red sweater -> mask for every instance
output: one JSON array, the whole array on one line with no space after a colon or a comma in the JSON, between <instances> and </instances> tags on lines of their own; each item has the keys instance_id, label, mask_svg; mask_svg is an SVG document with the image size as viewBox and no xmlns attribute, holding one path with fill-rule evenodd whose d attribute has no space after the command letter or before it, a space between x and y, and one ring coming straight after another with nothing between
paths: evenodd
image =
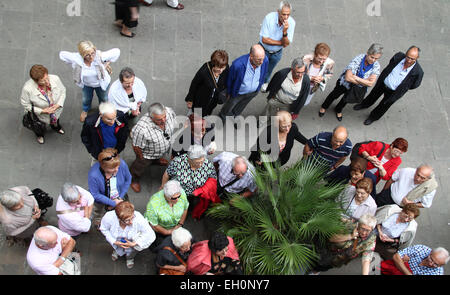
<instances>
[{"instance_id":1,"label":"red sweater","mask_svg":"<svg viewBox=\"0 0 450 295\"><path fill-rule=\"evenodd\" d=\"M383 144L385 145L385 149L378 159L381 160L388 149L391 145L376 141L374 141L367 144L361 144L359 151L359 156L365 151L371 156L376 156L381 151ZM401 157L397 157L390 160L383 164L383 168L386 170L386 174L384 177L380 177L378 169L375 174L377 179L377 183L382 179L386 181L390 179L401 163L402 162ZM367 169L368 170L375 168L373 164L368 160Z\"/></svg>"}]
</instances>

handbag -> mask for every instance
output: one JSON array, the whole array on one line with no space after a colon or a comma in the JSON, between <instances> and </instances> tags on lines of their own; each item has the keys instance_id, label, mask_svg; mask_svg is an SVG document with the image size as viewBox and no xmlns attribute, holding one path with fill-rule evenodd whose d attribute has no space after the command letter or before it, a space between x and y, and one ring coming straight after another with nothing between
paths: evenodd
<instances>
[{"instance_id":1,"label":"handbag","mask_svg":"<svg viewBox=\"0 0 450 295\"><path fill-rule=\"evenodd\" d=\"M218 99L217 102L219 105L224 104L227 99L227 92L226 88L224 89L218 93L217 98ZM214 76L208 62L207 61L207 66L211 75L211 77L215 86L215 88L213 92L212 97L214 97L214 95L217 88L218 90L218 86L217 84Z\"/></svg>"},{"instance_id":2,"label":"handbag","mask_svg":"<svg viewBox=\"0 0 450 295\"><path fill-rule=\"evenodd\" d=\"M37 116L34 112L34 106L32 103L32 108L31 112L29 111L25 114L24 114L22 122L24 127L33 131L33 132L42 136L45 132L46 128L46 124L45 123L40 121Z\"/></svg>"},{"instance_id":3,"label":"handbag","mask_svg":"<svg viewBox=\"0 0 450 295\"><path fill-rule=\"evenodd\" d=\"M73 252L67 256L65 261L64 262L59 268L60 272L64 275L80 275L81 273L80 266L81 262L81 258L79 253L75 252Z\"/></svg>"},{"instance_id":4,"label":"handbag","mask_svg":"<svg viewBox=\"0 0 450 295\"><path fill-rule=\"evenodd\" d=\"M180 271L171 269L164 268L160 268L159 270L159 274L162 275L185 275L185 272ZM187 268L187 265L185 261L171 248L167 246L166 245L163 249L170 251L181 263L183 265Z\"/></svg>"},{"instance_id":5,"label":"handbag","mask_svg":"<svg viewBox=\"0 0 450 295\"><path fill-rule=\"evenodd\" d=\"M367 86L360 87L360 86L353 84L351 84L350 89L345 92L343 99L346 103L361 103L367 91Z\"/></svg>"},{"instance_id":6,"label":"handbag","mask_svg":"<svg viewBox=\"0 0 450 295\"><path fill-rule=\"evenodd\" d=\"M38 204L39 208L40 210L41 208L41 215L43 215L47 212L47 208L52 206L53 204L53 198L49 196L50 195L39 188L36 188L32 190L32 194L35 198Z\"/></svg>"}]
</instances>

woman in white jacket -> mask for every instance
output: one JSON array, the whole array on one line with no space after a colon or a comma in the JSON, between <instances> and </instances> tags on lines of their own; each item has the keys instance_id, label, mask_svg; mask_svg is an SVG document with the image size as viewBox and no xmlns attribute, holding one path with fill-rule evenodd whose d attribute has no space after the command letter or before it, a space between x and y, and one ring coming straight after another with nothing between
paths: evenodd
<instances>
[{"instance_id":1,"label":"woman in white jacket","mask_svg":"<svg viewBox=\"0 0 450 295\"><path fill-rule=\"evenodd\" d=\"M91 41L81 41L78 45L78 53L76 52L61 51L59 54L60 59L64 62L71 65L73 70L73 77L75 84L82 88L82 101L83 109L79 119L83 123L89 110L90 110L94 91L95 91L99 100L99 104L107 101L107 94L111 79L110 75L112 71L109 63L117 61L120 55L120 49L116 48L103 52L97 49Z\"/></svg>"}]
</instances>

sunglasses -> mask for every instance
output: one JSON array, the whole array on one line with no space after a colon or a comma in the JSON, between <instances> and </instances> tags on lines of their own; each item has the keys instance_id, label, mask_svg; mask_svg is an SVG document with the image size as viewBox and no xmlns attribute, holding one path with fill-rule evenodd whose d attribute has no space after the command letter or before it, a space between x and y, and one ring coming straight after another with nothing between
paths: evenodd
<instances>
[{"instance_id":1,"label":"sunglasses","mask_svg":"<svg viewBox=\"0 0 450 295\"><path fill-rule=\"evenodd\" d=\"M105 161L109 161L114 158L117 157L117 153L115 153L111 156L107 157L101 160L103 161L101 162Z\"/></svg>"},{"instance_id":2,"label":"sunglasses","mask_svg":"<svg viewBox=\"0 0 450 295\"><path fill-rule=\"evenodd\" d=\"M164 131L163 135L166 139L167 140L171 139L170 138L170 136L165 132Z\"/></svg>"}]
</instances>

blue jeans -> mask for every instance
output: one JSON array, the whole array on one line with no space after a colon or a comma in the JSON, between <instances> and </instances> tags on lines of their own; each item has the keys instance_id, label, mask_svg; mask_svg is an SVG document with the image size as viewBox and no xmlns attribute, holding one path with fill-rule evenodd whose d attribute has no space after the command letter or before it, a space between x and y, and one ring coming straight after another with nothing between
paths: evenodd
<instances>
[{"instance_id":1,"label":"blue jeans","mask_svg":"<svg viewBox=\"0 0 450 295\"><path fill-rule=\"evenodd\" d=\"M265 50L265 53L269 60L267 72L265 76L264 83L268 83L272 72L275 67L281 59L283 50L282 49L277 52L272 54Z\"/></svg>"},{"instance_id":2,"label":"blue jeans","mask_svg":"<svg viewBox=\"0 0 450 295\"><path fill-rule=\"evenodd\" d=\"M100 86L95 88L84 85L82 89L82 107L84 112L88 112L90 110L94 92L94 89L96 93L98 98L99 104L107 101L107 95L109 86L107 90L103 90Z\"/></svg>"}]
</instances>

